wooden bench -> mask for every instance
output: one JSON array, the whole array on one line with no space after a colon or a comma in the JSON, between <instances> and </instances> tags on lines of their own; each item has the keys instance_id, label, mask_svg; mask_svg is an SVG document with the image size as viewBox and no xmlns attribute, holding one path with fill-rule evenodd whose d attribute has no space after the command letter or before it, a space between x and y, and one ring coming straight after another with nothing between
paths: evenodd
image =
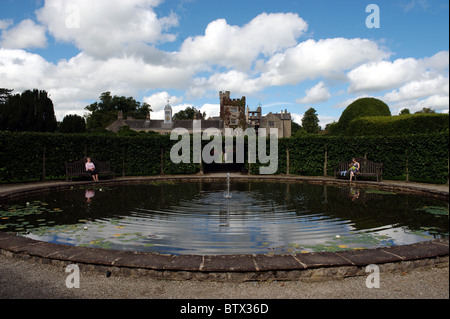
<instances>
[{"instance_id":1,"label":"wooden bench","mask_svg":"<svg viewBox=\"0 0 450 319\"><path fill-rule=\"evenodd\" d=\"M66 181L71 180L75 176L81 176L79 177L85 176L89 177L92 176L88 173L86 171L85 165L87 161L87 157L82 159L74 162L65 162L66 170ZM113 170L109 161L102 161L91 159L95 166L100 176L101 175L112 175L115 179L115 174Z\"/></svg>"},{"instance_id":2,"label":"wooden bench","mask_svg":"<svg viewBox=\"0 0 450 319\"><path fill-rule=\"evenodd\" d=\"M377 178L377 182L382 181L382 170L383 164L370 161L364 158L356 158L356 160L360 165L360 172L354 177L360 176L375 177ZM340 172L347 171L345 177L349 178L349 174L348 171L352 162L351 160L343 162L340 162L334 171L334 177L336 178L343 177Z\"/></svg>"}]
</instances>

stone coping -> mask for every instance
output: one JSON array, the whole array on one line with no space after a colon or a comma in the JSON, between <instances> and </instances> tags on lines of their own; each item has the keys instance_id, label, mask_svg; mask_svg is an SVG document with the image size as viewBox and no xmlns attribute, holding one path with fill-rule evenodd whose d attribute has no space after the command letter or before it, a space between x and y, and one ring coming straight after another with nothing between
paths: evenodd
<instances>
[{"instance_id":1,"label":"stone coping","mask_svg":"<svg viewBox=\"0 0 450 319\"><path fill-rule=\"evenodd\" d=\"M254 280L295 280L304 278L339 277L366 275L365 266L377 263L382 271L405 270L412 268L442 264L448 264L449 248L449 239L439 239L414 244L370 249L333 252L318 252L278 255L176 255L89 248L43 242L0 231L0 254L24 258L31 258L42 262L62 265L79 264L88 269L128 274L135 276L148 275L158 278L174 279L219 280L243 281ZM35 193L69 188L78 185L93 184L90 182L71 182L67 183L43 183L31 186L25 185L12 190L0 192L0 202ZM224 177L222 176L183 176L165 177L123 179L104 181L94 185L106 185L161 180L176 180L180 181L207 180ZM357 182L362 187L366 186L393 189L400 189L408 192L421 193L448 199L448 192L420 187L405 187L383 183ZM322 183L342 183L342 182L328 179L294 178L268 178L272 180L283 180ZM248 180L249 178L245 176L238 180ZM262 178L258 177L251 180Z\"/></svg>"}]
</instances>

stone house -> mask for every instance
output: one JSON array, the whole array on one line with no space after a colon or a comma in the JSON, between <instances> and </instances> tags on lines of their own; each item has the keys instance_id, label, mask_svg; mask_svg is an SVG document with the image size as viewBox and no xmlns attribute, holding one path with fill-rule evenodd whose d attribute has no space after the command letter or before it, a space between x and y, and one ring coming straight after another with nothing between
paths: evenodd
<instances>
[{"instance_id":1,"label":"stone house","mask_svg":"<svg viewBox=\"0 0 450 319\"><path fill-rule=\"evenodd\" d=\"M270 113L262 117L262 110L260 105L255 111L250 111L249 106L246 107L246 98L236 99L231 99L229 91L219 91L220 103L220 116L207 119L203 119L200 113L195 119L201 121L201 126L202 130L209 128L215 128L224 133L225 128L236 128L240 127L244 130L252 126L257 132L259 128L278 128L278 138L289 138L291 135L291 122L292 124L291 114L286 111L278 113ZM168 101L164 109L164 120L152 120L149 112L147 118L142 120L130 118L124 119L122 112L119 111L118 117L116 121L107 127L107 130L118 132L121 127L128 126L131 130L148 132L153 131L163 135L170 134L173 129L178 128L186 128L191 134L193 131L193 120L173 120L173 110Z\"/></svg>"},{"instance_id":2,"label":"stone house","mask_svg":"<svg viewBox=\"0 0 450 319\"><path fill-rule=\"evenodd\" d=\"M162 135L168 135L176 128L183 128L188 129L189 133L193 133L193 120L174 120L172 108L168 102L164 109L164 120L152 120L149 112L146 119L134 119L130 117L124 119L121 111L119 111L117 120L107 127L107 130L114 132L118 132L121 127L128 126L131 130L139 132L140 131L148 132L150 131L157 132ZM219 119L212 119L206 120L202 118L200 114L196 119L201 121L201 126L202 130L209 128L216 128L222 131L223 127L223 121Z\"/></svg>"}]
</instances>

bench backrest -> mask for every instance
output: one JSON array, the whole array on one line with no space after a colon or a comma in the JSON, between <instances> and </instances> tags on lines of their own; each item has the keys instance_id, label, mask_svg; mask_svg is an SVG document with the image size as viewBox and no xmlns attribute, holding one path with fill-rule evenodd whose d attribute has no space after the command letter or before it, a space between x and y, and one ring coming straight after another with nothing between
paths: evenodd
<instances>
[{"instance_id":1,"label":"bench backrest","mask_svg":"<svg viewBox=\"0 0 450 319\"><path fill-rule=\"evenodd\" d=\"M75 174L86 173L86 170L85 165L87 161L87 157L82 159L74 162L68 163L66 163L66 169L68 174ZM109 173L111 169L111 166L109 161L102 161L91 159L95 166L99 172L100 173Z\"/></svg>"},{"instance_id":2,"label":"bench backrest","mask_svg":"<svg viewBox=\"0 0 450 319\"><path fill-rule=\"evenodd\" d=\"M382 167L382 163L378 163L370 161L364 158L356 158L356 160L360 165L360 173L363 174L375 174L379 173ZM352 162L351 160L344 162L340 162L338 167L338 171L344 171L349 169Z\"/></svg>"}]
</instances>

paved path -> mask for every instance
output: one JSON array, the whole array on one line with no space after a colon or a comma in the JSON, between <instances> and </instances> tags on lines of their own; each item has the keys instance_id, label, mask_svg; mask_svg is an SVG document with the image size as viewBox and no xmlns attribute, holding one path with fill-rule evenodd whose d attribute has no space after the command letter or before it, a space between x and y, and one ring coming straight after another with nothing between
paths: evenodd
<instances>
[{"instance_id":1,"label":"paved path","mask_svg":"<svg viewBox=\"0 0 450 319\"><path fill-rule=\"evenodd\" d=\"M66 273L64 268L0 255L0 299L11 298L15 299L22 298L63 299L67 298L112 299L225 299L309 299L313 298L328 299L391 299L395 298L404 299L416 298L421 299L449 299L449 270L448 265L441 268L417 269L401 273L380 273L380 288L366 288L366 277L354 277L338 280L329 280L314 282L297 281L277 282L252 282L238 283L216 282L181 281L158 280L146 277L137 278L120 276L109 276L105 274L90 272L80 274L80 288L74 288L70 289L66 287L66 279L72 273Z\"/></svg>"}]
</instances>

